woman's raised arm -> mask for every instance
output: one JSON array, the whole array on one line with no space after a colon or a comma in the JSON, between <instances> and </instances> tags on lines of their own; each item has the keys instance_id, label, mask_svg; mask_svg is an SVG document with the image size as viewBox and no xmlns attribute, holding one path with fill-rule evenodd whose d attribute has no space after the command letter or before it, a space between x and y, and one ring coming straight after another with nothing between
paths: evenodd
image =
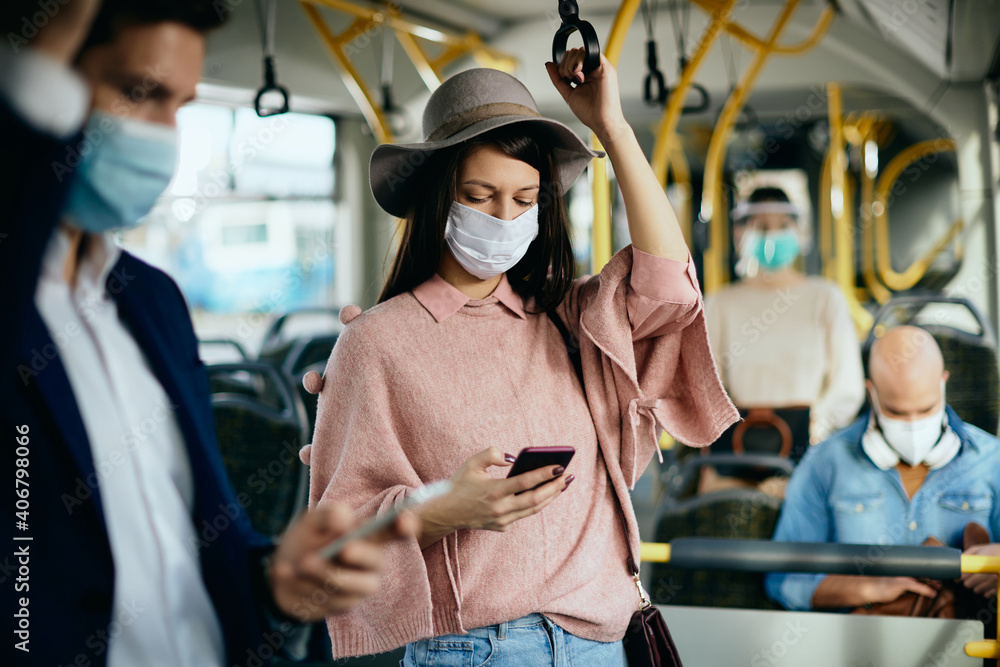
<instances>
[{"instance_id":1,"label":"woman's raised arm","mask_svg":"<svg viewBox=\"0 0 1000 667\"><path fill-rule=\"evenodd\" d=\"M602 54L600 67L585 75L582 70L583 49L570 49L566 54L561 64L546 63L546 68L553 83L573 112L600 140L614 168L615 174L624 199L632 245L639 250L660 257L687 263L689 253L675 215L663 189L656 178L631 128L626 121L621 109L616 70ZM576 84L575 88L570 85L569 80Z\"/></svg>"}]
</instances>

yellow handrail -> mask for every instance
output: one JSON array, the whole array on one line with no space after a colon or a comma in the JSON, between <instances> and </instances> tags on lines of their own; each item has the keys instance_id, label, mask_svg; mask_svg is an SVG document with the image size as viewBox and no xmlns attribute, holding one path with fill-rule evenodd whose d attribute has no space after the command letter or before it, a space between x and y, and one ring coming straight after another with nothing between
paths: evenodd
<instances>
[{"instance_id":1,"label":"yellow handrail","mask_svg":"<svg viewBox=\"0 0 1000 667\"><path fill-rule=\"evenodd\" d=\"M517 61L514 57L486 45L473 32L458 36L408 20L403 18L397 6L391 3L385 10L359 6L348 0L298 0L301 6L340 70L341 78L380 143L391 143L395 138L380 103L373 98L363 78L351 60L347 49L352 41L377 30L391 30L413 63L428 89L434 90L442 81L442 69L449 63L466 54L486 61L492 66L512 72ZM333 9L355 17L349 28L336 35L329 27L318 7ZM443 44L445 49L438 57L431 59L415 38Z\"/></svg>"},{"instance_id":2,"label":"yellow handrail","mask_svg":"<svg viewBox=\"0 0 1000 667\"><path fill-rule=\"evenodd\" d=\"M1000 576L1000 557L991 556L969 555L962 554L961 559L961 569L962 573L983 574L995 574ZM971 657L983 659L1000 659L1000 642L995 639L967 643L964 648L967 655ZM997 615L997 637L1000 638L1000 615ZM997 583L1000 584L1000 578Z\"/></svg>"},{"instance_id":3,"label":"yellow handrail","mask_svg":"<svg viewBox=\"0 0 1000 667\"><path fill-rule=\"evenodd\" d=\"M828 195L831 186L830 163L830 156L829 151L824 157L822 164L819 190L821 194L818 208L819 224L819 232L818 236L821 264L821 275L832 281L836 281L835 247L830 197Z\"/></svg>"},{"instance_id":4,"label":"yellow handrail","mask_svg":"<svg viewBox=\"0 0 1000 667\"><path fill-rule=\"evenodd\" d=\"M1000 576L1000 557L993 556L968 555L964 554L960 558L960 569L962 573L979 574L994 574ZM640 558L641 562L660 563L669 563L671 555L671 543L640 542ZM1000 643L996 640L986 640L978 642L967 642L964 648L967 655L971 657L983 659L1000 659ZM1000 616L996 620L998 628L998 637L1000 637Z\"/></svg>"},{"instance_id":5,"label":"yellow handrail","mask_svg":"<svg viewBox=\"0 0 1000 667\"><path fill-rule=\"evenodd\" d=\"M593 207L592 239L591 248L591 271L595 276L611 258L612 250L612 231L610 185L607 168L607 158L598 158L591 162L591 180ZM624 0L619 7L604 47L604 55L613 66L617 66L628 31L642 0ZM604 150L596 135L591 136L591 145L596 150Z\"/></svg>"},{"instance_id":6,"label":"yellow handrail","mask_svg":"<svg viewBox=\"0 0 1000 667\"><path fill-rule=\"evenodd\" d=\"M896 182L904 169L919 159L939 152L955 150L955 141L950 139L937 139L917 143L902 151L892 159L878 180L873 207L876 245L876 256L878 276L886 286L895 291L910 289L924 276L936 256L942 252L957 236L963 228L963 221L959 219L952 223L947 232L922 256L913 262L908 268L901 272L894 271L891 264L888 212L889 197Z\"/></svg>"},{"instance_id":7,"label":"yellow handrail","mask_svg":"<svg viewBox=\"0 0 1000 667\"><path fill-rule=\"evenodd\" d=\"M327 48L331 57L339 67L342 81L357 104L379 143L392 143L393 133L379 103L373 99L364 83L363 79L344 50L344 45L357 35L362 34L373 23L381 23L385 19L380 13L378 21L373 16L366 18L357 18L347 30L336 36L330 29L318 9L305 0L300 0L300 4Z\"/></svg>"},{"instance_id":8,"label":"yellow handrail","mask_svg":"<svg viewBox=\"0 0 1000 667\"><path fill-rule=\"evenodd\" d=\"M666 186L668 163L674 149L676 130L688 92L698 70L702 65L716 38L728 23L728 17L738 0L728 0L718 9L707 7L705 2L700 4L710 13L711 19L700 39L694 53L683 69L679 80L669 99L667 106L657 128L655 142L651 158L651 165L655 174L661 185Z\"/></svg>"},{"instance_id":9,"label":"yellow handrail","mask_svg":"<svg viewBox=\"0 0 1000 667\"><path fill-rule=\"evenodd\" d=\"M675 213L685 241L690 249L693 243L692 232L692 198L693 190L691 184L690 166L682 146L678 140L673 145L670 154L670 166L674 176L674 183L683 198L678 204Z\"/></svg>"},{"instance_id":10,"label":"yellow handrail","mask_svg":"<svg viewBox=\"0 0 1000 667\"><path fill-rule=\"evenodd\" d=\"M702 208L703 216L710 217L709 246L704 253L704 292L710 294L728 281L728 207L723 198L722 175L725 154L734 123L756 79L797 7L799 0L787 0L772 28L764 45L757 50L750 64L727 99L711 139L706 160ZM699 4L704 0L693 0Z\"/></svg>"},{"instance_id":11,"label":"yellow handrail","mask_svg":"<svg viewBox=\"0 0 1000 667\"><path fill-rule=\"evenodd\" d=\"M853 189L848 180L842 114L842 98L840 85L831 81L827 85L830 134L828 159L829 163L830 187L826 195L829 199L836 252L833 258L835 279L847 302L859 339L864 339L872 325L875 318L858 303L855 287L855 231L853 221Z\"/></svg>"},{"instance_id":12,"label":"yellow handrail","mask_svg":"<svg viewBox=\"0 0 1000 667\"><path fill-rule=\"evenodd\" d=\"M868 142L874 142L873 129L877 121L874 116L866 115L857 122L858 135L856 145L860 148L862 156L861 183L862 264L862 273L865 284L874 299L881 304L887 303L893 295L879 281L875 270L874 249L874 185L877 168L868 163Z\"/></svg>"},{"instance_id":13,"label":"yellow handrail","mask_svg":"<svg viewBox=\"0 0 1000 667\"><path fill-rule=\"evenodd\" d=\"M800 55L815 47L825 34L836 13L834 5L828 4L810 33L803 41L792 45L779 45L774 48L772 53L780 55ZM727 23L725 27L726 31L735 38L754 48L764 48L766 42L737 24Z\"/></svg>"}]
</instances>

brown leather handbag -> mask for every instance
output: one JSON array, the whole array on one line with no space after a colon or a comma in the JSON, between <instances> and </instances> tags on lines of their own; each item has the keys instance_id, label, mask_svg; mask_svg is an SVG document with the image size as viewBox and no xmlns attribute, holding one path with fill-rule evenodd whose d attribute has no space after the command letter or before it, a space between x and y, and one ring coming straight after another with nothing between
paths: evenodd
<instances>
[{"instance_id":1,"label":"brown leather handbag","mask_svg":"<svg viewBox=\"0 0 1000 667\"><path fill-rule=\"evenodd\" d=\"M890 602L873 604L854 609L851 613L856 614L920 617L949 619L976 618L977 613L985 607L987 599L964 587L960 582L946 581L920 580L939 591L933 598L908 591ZM971 522L965 526L963 534L963 550L990 542L989 534L986 528L976 522ZM923 542L924 546L946 546L938 539L932 535Z\"/></svg>"}]
</instances>

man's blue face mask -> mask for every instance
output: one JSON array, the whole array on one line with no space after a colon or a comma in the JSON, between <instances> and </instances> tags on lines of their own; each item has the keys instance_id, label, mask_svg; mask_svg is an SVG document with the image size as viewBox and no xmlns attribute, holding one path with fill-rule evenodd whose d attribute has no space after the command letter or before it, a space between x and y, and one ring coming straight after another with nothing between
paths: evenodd
<instances>
[{"instance_id":1,"label":"man's blue face mask","mask_svg":"<svg viewBox=\"0 0 1000 667\"><path fill-rule=\"evenodd\" d=\"M76 170L64 214L68 223L85 231L99 233L115 229L134 227L152 208L172 179L177 159L177 132L175 128L153 123L123 118L95 110L91 115L84 132L84 140L79 148L82 159Z\"/></svg>"}]
</instances>

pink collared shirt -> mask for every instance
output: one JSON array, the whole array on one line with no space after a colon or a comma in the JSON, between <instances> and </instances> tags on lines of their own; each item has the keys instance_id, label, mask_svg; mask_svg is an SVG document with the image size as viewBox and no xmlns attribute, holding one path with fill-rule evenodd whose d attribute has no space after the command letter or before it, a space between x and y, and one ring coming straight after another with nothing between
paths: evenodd
<instances>
[{"instance_id":1,"label":"pink collared shirt","mask_svg":"<svg viewBox=\"0 0 1000 667\"><path fill-rule=\"evenodd\" d=\"M313 442L310 505L346 501L362 517L384 512L414 488L435 480L451 478L466 459L492 445L511 455L528 446L573 445L577 453L565 472L577 480L542 512L513 523L506 532L460 529L422 551L415 540L386 546L388 563L381 589L352 612L327 620L335 657L384 652L422 638L455 633L540 612L577 636L605 642L621 639L640 598L626 563L629 553L638 561L638 529L627 492L657 450L660 427L692 445L709 444L738 416L721 387L708 346L701 297L692 264L655 257L628 247L616 255L597 277L578 279L557 312L580 343L584 386L577 380L560 333L545 314L532 314L504 277L490 297L472 300L438 276L371 309L347 323L327 366ZM617 508L623 502L631 540L626 540ZM507 475L504 467L489 469L496 479Z\"/></svg>"}]
</instances>

